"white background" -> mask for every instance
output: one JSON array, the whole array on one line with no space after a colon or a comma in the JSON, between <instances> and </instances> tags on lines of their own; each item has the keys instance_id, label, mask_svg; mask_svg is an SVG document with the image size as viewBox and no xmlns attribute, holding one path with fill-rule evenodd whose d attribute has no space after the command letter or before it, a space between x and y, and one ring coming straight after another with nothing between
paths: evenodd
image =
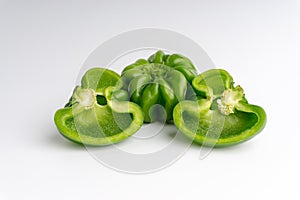
<instances>
[{"instance_id":1,"label":"white background","mask_svg":"<svg viewBox=\"0 0 300 200\"><path fill-rule=\"evenodd\" d=\"M300 1L267 1L236 1L129 1L11 1L0 1L0 100L1 110L0 121L1 125L0 164L0 199L115 199L261 199L265 198L288 199L300 199L299 181L300 177L299 94L300 10ZM122 32L145 27L163 28L179 32L191 38L204 48L217 66L227 69L232 75L237 83L242 85L250 102L264 107L268 115L268 123L263 132L252 140L241 145L224 149L216 149L205 159L199 160L199 147L193 145L179 161L164 170L152 174L134 175L119 173L103 166L93 159L85 149L62 138L58 133L53 122L53 116L56 109L64 105L73 89L80 67L90 53L104 41Z\"/></svg>"}]
</instances>

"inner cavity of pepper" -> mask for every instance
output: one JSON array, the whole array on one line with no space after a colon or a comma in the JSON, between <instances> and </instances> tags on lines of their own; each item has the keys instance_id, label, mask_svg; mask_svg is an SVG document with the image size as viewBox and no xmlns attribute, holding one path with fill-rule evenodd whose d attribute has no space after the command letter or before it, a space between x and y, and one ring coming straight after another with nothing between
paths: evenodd
<instances>
[{"instance_id":1,"label":"inner cavity of pepper","mask_svg":"<svg viewBox=\"0 0 300 200\"><path fill-rule=\"evenodd\" d=\"M107 105L107 101L105 97L106 96L100 95L98 95L96 96L97 104L102 105L102 106Z\"/></svg>"}]
</instances>

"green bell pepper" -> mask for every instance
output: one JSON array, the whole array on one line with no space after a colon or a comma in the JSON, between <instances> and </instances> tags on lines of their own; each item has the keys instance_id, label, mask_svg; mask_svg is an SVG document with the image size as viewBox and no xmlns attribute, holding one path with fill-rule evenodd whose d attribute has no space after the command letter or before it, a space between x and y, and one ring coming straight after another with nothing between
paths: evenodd
<instances>
[{"instance_id":1,"label":"green bell pepper","mask_svg":"<svg viewBox=\"0 0 300 200\"><path fill-rule=\"evenodd\" d=\"M197 74L197 72L191 61L187 58L178 54L166 55L161 51L159 51L149 57L148 60L142 59L137 60L136 62L126 67L122 72L121 76L125 83L123 87L129 91L130 100L140 105L144 113L144 121L149 122L165 119L170 122L173 119L172 115L173 109L178 102L184 100L188 87L188 82L191 82ZM150 108L155 104L162 105L157 109L151 110ZM161 109L162 106L165 110ZM165 117L161 116L165 114Z\"/></svg>"},{"instance_id":2,"label":"green bell pepper","mask_svg":"<svg viewBox=\"0 0 300 200\"><path fill-rule=\"evenodd\" d=\"M190 138L195 142L207 146L213 146L218 147L234 145L248 140L256 135L264 128L266 121L266 114L263 108L248 103L243 90L240 86L234 86L233 79L227 71L220 69L212 69L201 74L194 78L192 85L195 91L197 99L193 100L186 100L178 103L174 109L173 115L174 123L183 134Z\"/></svg>"},{"instance_id":3,"label":"green bell pepper","mask_svg":"<svg viewBox=\"0 0 300 200\"><path fill-rule=\"evenodd\" d=\"M119 75L111 70L100 68L93 68L86 72L81 81L81 86L76 87L71 98L65 107L56 111L54 119L56 125L60 133L67 138L75 142L87 145L106 145L122 141L139 130L143 123L143 113L140 107L134 103L128 101L128 92L120 88L124 87Z\"/></svg>"}]
</instances>

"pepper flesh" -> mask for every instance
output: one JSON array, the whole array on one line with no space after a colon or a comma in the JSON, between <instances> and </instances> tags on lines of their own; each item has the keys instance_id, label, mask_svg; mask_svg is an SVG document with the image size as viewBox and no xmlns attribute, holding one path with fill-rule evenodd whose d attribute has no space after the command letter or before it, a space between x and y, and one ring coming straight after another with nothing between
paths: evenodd
<instances>
[{"instance_id":1,"label":"pepper flesh","mask_svg":"<svg viewBox=\"0 0 300 200\"><path fill-rule=\"evenodd\" d=\"M194 100L183 101L175 106L173 114L174 123L182 133L197 143L207 146L218 147L234 145L248 140L256 135L264 128L266 121L266 114L263 108L248 103L245 97L243 89L239 86L234 87L233 80L229 73L224 70L218 69L212 69L201 74L194 79L192 83L197 98Z\"/></svg>"},{"instance_id":2,"label":"pepper flesh","mask_svg":"<svg viewBox=\"0 0 300 200\"><path fill-rule=\"evenodd\" d=\"M136 132L143 125L143 114L139 106L134 103L128 101L128 96L127 92L121 89L123 85L119 75L110 70L102 68L94 68L86 72L81 81L81 86L76 87L70 100L64 108L57 110L54 118L56 126L62 135L75 142L87 145L106 145L122 141Z\"/></svg>"},{"instance_id":3,"label":"pepper flesh","mask_svg":"<svg viewBox=\"0 0 300 200\"><path fill-rule=\"evenodd\" d=\"M149 57L148 60L140 59L125 68L122 73L122 79L124 80L125 84L124 88L129 90L130 100L140 105L145 115L144 122L152 122L156 120L167 120L168 122L172 121L172 115L173 109L178 102L184 100L187 92L189 82L191 82L197 73L195 68L191 61L187 58L178 54L166 55L161 51L159 51ZM161 105L165 110L158 110L153 109L156 113L151 112L151 108L155 105ZM166 116L162 117L164 112Z\"/></svg>"}]
</instances>

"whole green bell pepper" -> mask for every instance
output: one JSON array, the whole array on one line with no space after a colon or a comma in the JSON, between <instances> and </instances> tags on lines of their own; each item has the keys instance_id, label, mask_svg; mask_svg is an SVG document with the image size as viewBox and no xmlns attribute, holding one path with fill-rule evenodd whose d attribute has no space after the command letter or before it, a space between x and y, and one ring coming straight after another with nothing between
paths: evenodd
<instances>
[{"instance_id":1,"label":"whole green bell pepper","mask_svg":"<svg viewBox=\"0 0 300 200\"><path fill-rule=\"evenodd\" d=\"M266 114L263 108L248 103L245 97L243 89L239 86L234 86L233 78L229 74L227 71L220 69L211 69L199 75L192 81L192 85L195 91L197 97L196 101L188 100L178 103L174 109L173 115L174 123L182 133L197 143L207 146L213 146L218 147L234 145L248 140L257 134L264 128L266 121Z\"/></svg>"},{"instance_id":2,"label":"whole green bell pepper","mask_svg":"<svg viewBox=\"0 0 300 200\"><path fill-rule=\"evenodd\" d=\"M129 92L130 100L140 105L145 114L144 121L147 122L151 122L155 120L161 120L163 113L165 113L165 117L167 121L171 121L173 109L178 102L184 100L188 86L188 82L193 80L197 73L195 68L191 61L187 58L178 54L166 55L161 51L159 51L149 57L148 60L142 59L137 60L136 62L126 67L122 72L122 78L125 83L125 87ZM165 110L159 109L152 112L151 107L156 104L161 105Z\"/></svg>"},{"instance_id":3,"label":"whole green bell pepper","mask_svg":"<svg viewBox=\"0 0 300 200\"><path fill-rule=\"evenodd\" d=\"M81 81L81 86L76 87L70 100L65 107L56 111L54 119L57 127L61 134L67 138L75 142L87 145L106 145L122 141L139 130L143 123L143 114L141 108L134 103L128 101L128 95L127 91L121 89L123 85L119 75L111 70L100 68L93 68L86 72Z\"/></svg>"}]
</instances>

